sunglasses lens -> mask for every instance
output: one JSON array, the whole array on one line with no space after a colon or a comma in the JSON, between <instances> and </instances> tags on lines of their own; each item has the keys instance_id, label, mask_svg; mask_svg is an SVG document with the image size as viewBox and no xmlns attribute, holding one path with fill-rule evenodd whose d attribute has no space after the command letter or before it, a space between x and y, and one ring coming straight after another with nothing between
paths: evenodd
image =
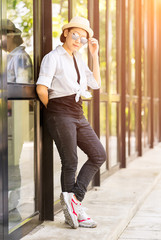
<instances>
[{"instance_id":1,"label":"sunglasses lens","mask_svg":"<svg viewBox=\"0 0 161 240\"><path fill-rule=\"evenodd\" d=\"M81 40L80 40L83 45L87 43L88 40L86 38L82 37L81 36Z\"/></svg>"},{"instance_id":2,"label":"sunglasses lens","mask_svg":"<svg viewBox=\"0 0 161 240\"><path fill-rule=\"evenodd\" d=\"M83 45L87 43L88 42L87 38L83 37L78 36L80 35L76 33L72 33L72 39L74 40L78 40L80 38L80 41Z\"/></svg>"},{"instance_id":3,"label":"sunglasses lens","mask_svg":"<svg viewBox=\"0 0 161 240\"><path fill-rule=\"evenodd\" d=\"M72 33L72 39L75 40L79 39L79 35L75 33Z\"/></svg>"}]
</instances>

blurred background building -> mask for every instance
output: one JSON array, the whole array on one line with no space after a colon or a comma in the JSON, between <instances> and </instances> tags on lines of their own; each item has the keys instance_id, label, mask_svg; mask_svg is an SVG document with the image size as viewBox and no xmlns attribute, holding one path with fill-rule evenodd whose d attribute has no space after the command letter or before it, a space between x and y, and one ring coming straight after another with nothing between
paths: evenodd
<instances>
[{"instance_id":1,"label":"blurred background building","mask_svg":"<svg viewBox=\"0 0 161 240\"><path fill-rule=\"evenodd\" d=\"M155 0L20 0L0 0L0 240L21 238L44 220L54 220L54 215L60 208L59 202L60 188L60 160L54 144L45 130L44 119L45 112L36 95L35 86L43 56L60 44L61 26L68 22L72 17L77 15L88 18L94 31L94 37L99 39L100 49L99 53L102 83L101 89L92 92L93 98L83 101L84 113L100 138L107 152L107 160L91 183L89 189L95 186L99 186L103 180L118 170L127 166L130 161L134 161L137 156L143 155L145 151L161 141L161 27L160 23L161 13L161 0ZM87 46L83 46L82 53L85 60L91 68L92 63ZM79 169L85 160L86 156L78 148L79 160Z\"/></svg>"}]
</instances>

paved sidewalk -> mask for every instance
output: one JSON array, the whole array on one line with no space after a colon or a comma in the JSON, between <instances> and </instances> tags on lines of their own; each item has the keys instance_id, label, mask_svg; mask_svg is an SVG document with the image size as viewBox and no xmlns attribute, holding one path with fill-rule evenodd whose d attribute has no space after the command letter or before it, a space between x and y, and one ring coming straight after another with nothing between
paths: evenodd
<instances>
[{"instance_id":1,"label":"paved sidewalk","mask_svg":"<svg viewBox=\"0 0 161 240\"><path fill-rule=\"evenodd\" d=\"M119 239L120 240L127 240L125 239L132 240L161 240L161 179L154 189L150 194L145 201L142 206L131 221Z\"/></svg>"},{"instance_id":2,"label":"paved sidewalk","mask_svg":"<svg viewBox=\"0 0 161 240\"><path fill-rule=\"evenodd\" d=\"M79 240L93 240L97 239L104 240L117 240L120 236L120 240L128 239L139 240L139 239L150 240L161 240L161 206L160 202L161 196L161 143L153 149L146 152L143 156L138 158L129 164L129 165L126 169L122 169L104 181L101 186L88 192L84 201L83 204L87 208L87 212L98 224L97 228L93 229L82 228L72 229L64 223L63 213L61 212L55 216L55 222L50 222L48 221L39 226L21 240ZM145 216L150 216L150 213L152 218L150 218L154 225L152 225ZM150 237L152 233L154 233L154 238ZM140 228L141 232L133 230L139 230ZM147 232L147 231L149 231L149 236Z\"/></svg>"}]
</instances>

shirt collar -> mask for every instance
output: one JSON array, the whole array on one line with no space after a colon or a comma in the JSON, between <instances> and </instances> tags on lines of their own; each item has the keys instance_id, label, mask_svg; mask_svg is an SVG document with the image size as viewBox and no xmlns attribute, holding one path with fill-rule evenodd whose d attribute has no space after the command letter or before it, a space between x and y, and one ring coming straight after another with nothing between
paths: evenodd
<instances>
[{"instance_id":1,"label":"shirt collar","mask_svg":"<svg viewBox=\"0 0 161 240\"><path fill-rule=\"evenodd\" d=\"M56 47L57 50L60 55L66 54L70 56L67 51L63 48L64 47L60 45ZM77 55L76 51L75 53L74 51L74 56Z\"/></svg>"},{"instance_id":2,"label":"shirt collar","mask_svg":"<svg viewBox=\"0 0 161 240\"><path fill-rule=\"evenodd\" d=\"M58 52L60 55L67 54L66 50L60 45L58 46L56 47L58 48L56 48Z\"/></svg>"},{"instance_id":3,"label":"shirt collar","mask_svg":"<svg viewBox=\"0 0 161 240\"><path fill-rule=\"evenodd\" d=\"M17 47L8 54L10 55L14 55L21 51L25 49L25 47L20 45L20 46Z\"/></svg>"}]
</instances>

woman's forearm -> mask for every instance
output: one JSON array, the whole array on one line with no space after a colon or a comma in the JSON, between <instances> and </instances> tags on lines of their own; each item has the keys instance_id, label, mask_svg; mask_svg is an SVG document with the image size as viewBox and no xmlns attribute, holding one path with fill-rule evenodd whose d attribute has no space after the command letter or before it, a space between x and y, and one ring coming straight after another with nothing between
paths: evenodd
<instances>
[{"instance_id":1,"label":"woman's forearm","mask_svg":"<svg viewBox=\"0 0 161 240\"><path fill-rule=\"evenodd\" d=\"M47 87L42 85L38 85L36 89L37 93L39 97L39 98L44 105L46 107L47 107L48 101L48 88Z\"/></svg>"}]
</instances>

